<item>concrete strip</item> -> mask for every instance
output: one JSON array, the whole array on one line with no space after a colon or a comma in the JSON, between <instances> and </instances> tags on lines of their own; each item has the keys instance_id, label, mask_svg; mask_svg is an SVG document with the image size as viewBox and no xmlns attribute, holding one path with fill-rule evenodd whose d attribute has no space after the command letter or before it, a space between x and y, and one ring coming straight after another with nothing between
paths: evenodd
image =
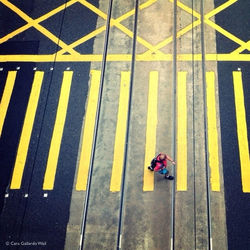
<instances>
[{"instance_id":1,"label":"concrete strip","mask_svg":"<svg viewBox=\"0 0 250 250\"><path fill-rule=\"evenodd\" d=\"M150 71L158 71L158 101L156 147L156 152L165 152L172 156L173 131L172 124L173 115L172 110L172 89L173 85L172 80L172 62L136 62L135 69L132 110L129 144L128 159L124 202L124 223L122 235L122 249L170 249L171 243L171 205L172 183L159 174L155 173L154 180L154 187L153 191L143 192L143 184L147 117L148 97ZM142 37L151 44L155 45L171 34L173 15L173 7L172 3L163 0L159 0L149 7L139 12L138 27L138 36ZM146 51L144 46L137 42L137 53L141 53ZM172 46L164 48L168 53L172 53ZM170 173L173 167L169 167Z\"/></svg>"},{"instance_id":2,"label":"concrete strip","mask_svg":"<svg viewBox=\"0 0 250 250\"><path fill-rule=\"evenodd\" d=\"M225 207L224 186L223 169L222 158L221 139L220 126L219 103L218 83L217 62L206 62L206 72L211 71L215 72L215 91L217 118L218 145L219 147L219 165L220 187L220 192L211 192L211 205L212 235L212 239L213 249L220 249L224 250L228 249L227 240L226 215ZM214 30L209 27L210 26L205 25L205 45L206 53L216 53L216 35ZM205 14L213 9L214 9L214 5L213 1L205 1ZM210 20L214 21L214 16Z\"/></svg>"}]
</instances>

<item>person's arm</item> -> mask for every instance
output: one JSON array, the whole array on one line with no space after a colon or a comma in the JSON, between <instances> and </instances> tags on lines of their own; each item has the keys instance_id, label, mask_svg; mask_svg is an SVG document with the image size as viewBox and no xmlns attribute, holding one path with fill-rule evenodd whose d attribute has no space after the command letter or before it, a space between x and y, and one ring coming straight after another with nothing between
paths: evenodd
<instances>
[{"instance_id":1,"label":"person's arm","mask_svg":"<svg viewBox=\"0 0 250 250\"><path fill-rule=\"evenodd\" d=\"M167 160L171 161L173 165L174 164L175 165L176 164L174 160L169 156L167 154Z\"/></svg>"}]
</instances>

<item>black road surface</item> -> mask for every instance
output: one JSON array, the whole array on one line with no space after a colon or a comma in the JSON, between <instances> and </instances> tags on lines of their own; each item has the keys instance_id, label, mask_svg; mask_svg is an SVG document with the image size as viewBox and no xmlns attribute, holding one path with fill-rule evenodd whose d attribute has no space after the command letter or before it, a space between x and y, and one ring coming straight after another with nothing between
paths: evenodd
<instances>
[{"instance_id":1,"label":"black road surface","mask_svg":"<svg viewBox=\"0 0 250 250\"><path fill-rule=\"evenodd\" d=\"M0 249L24 249L28 246L21 246L20 242L40 243L42 249L64 249L66 229L69 216L69 211L80 137L81 128L85 110L86 97L88 90L90 63L52 63L1 63L0 82L0 92L2 96L8 72L12 70L17 70L17 76L5 121L2 136L0 140L0 209L1 213L0 220ZM42 190L43 181L51 138L58 104L63 75L66 70L73 71L73 76L69 100L68 109L61 146L56 175L54 189L50 191ZM97 16L83 6L77 3L44 21L42 25L60 39L69 44L94 30L96 26ZM26 163L21 188L17 190L10 190L9 187L22 128L35 72L34 67L39 71L44 71L44 76ZM61 49L59 46L33 28L31 28L0 45L0 54L51 54ZM45 1L21 1L9 0L32 18L37 18L68 1L63 0ZM0 37L4 36L25 24L25 21L11 11L0 2ZM92 54L94 38L75 49L82 54ZM88 1L98 7L98 0ZM5 198L5 193L8 193L9 197ZM48 193L48 197L44 197L44 193Z\"/></svg>"},{"instance_id":2,"label":"black road surface","mask_svg":"<svg viewBox=\"0 0 250 250\"><path fill-rule=\"evenodd\" d=\"M69 216L69 211L82 122L84 116L86 97L88 90L90 63L26 63L0 63L0 96L2 96L8 72L12 70L18 71L0 142L0 249L27 249L19 242L41 242L41 249L64 249L66 228ZM243 78L248 134L250 134L250 84L250 62L218 62L218 69L221 129L227 224L229 250L245 250L250 249L250 193L242 193L240 168L235 111L232 72L241 68ZM10 190L9 187L17 150L35 71L34 67L44 72L44 77L35 121L32 133L21 189L17 190ZM76 3L42 22L42 25L60 39L69 44L84 36L95 29L98 16L80 4ZM43 180L58 102L63 74L67 70L73 71L73 77L69 100L68 109L61 146L54 187L52 191L42 191ZM0 45L0 55L13 54L52 54L61 49L57 44L53 42L34 28L29 29L12 38ZM250 21L249 17L250 1L240 0L215 16L216 23L244 41L250 40ZM8 0L32 18L38 18L53 9L68 2L66 0L54 0L50 1L40 0ZM0 38L21 27L26 23L23 19L9 9L0 1ZM240 46L217 32L217 53L230 53ZM94 39L90 39L87 43L74 48L82 54L92 54ZM215 8L227 0L215 0ZM87 1L98 7L99 0L89 0ZM16 246L7 246L8 242L16 243ZM48 197L44 197L44 193L48 193ZM9 196L5 199L6 192ZM248 50L241 53L249 53Z\"/></svg>"},{"instance_id":3,"label":"black road surface","mask_svg":"<svg viewBox=\"0 0 250 250\"><path fill-rule=\"evenodd\" d=\"M237 133L234 94L233 79L232 72L241 68L243 85L246 114L248 133L248 142L250 133L250 84L250 62L218 62L218 77L219 85L220 115L222 142L223 164L225 189L226 211L228 238L228 250L245 250L250 249L250 194L242 192L239 151ZM250 1L239 0L222 12L216 15L216 23L234 35L246 42L250 40L250 21L249 17ZM217 53L230 53L240 46L217 32ZM221 0L215 0L215 7L227 1ZM250 53L247 50L241 53Z\"/></svg>"}]
</instances>

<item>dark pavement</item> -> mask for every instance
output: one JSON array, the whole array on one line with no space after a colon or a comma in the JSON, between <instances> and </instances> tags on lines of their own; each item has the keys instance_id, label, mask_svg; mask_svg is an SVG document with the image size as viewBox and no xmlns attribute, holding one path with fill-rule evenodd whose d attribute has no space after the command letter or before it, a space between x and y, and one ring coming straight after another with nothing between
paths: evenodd
<instances>
[{"instance_id":1,"label":"dark pavement","mask_svg":"<svg viewBox=\"0 0 250 250\"><path fill-rule=\"evenodd\" d=\"M226 211L228 238L228 249L232 250L237 249L250 249L250 212L249 208L250 200L250 194L242 192L239 150L236 121L234 93L233 78L232 72L240 69L242 73L242 78L245 104L248 138L249 143L250 127L250 103L249 99L250 95L250 62L218 62L218 73L219 89L220 111L221 131L222 141L223 163L225 189ZM248 15L250 8L250 2L241 0L236 2L235 4L216 16L216 23L245 42L249 41L250 37L250 21ZM230 53L240 46L221 34L217 33L217 53ZM214 6L218 6L224 2L216 0ZM244 50L242 54L249 54L249 50Z\"/></svg>"},{"instance_id":2,"label":"dark pavement","mask_svg":"<svg viewBox=\"0 0 250 250\"><path fill-rule=\"evenodd\" d=\"M0 63L0 67L4 69L0 73L0 92L2 97L5 82L9 71L17 69L17 75L0 142L1 187L0 192L0 208L1 212L0 227L1 242L0 249L22 249L26 247L17 245L21 242L41 242L41 249L63 249L65 241L74 177L82 122L84 115L89 76L90 63L51 63ZM73 77L68 106L67 116L64 129L57 169L54 189L50 191L42 190L44 175L57 108L60 92L63 74L67 70L73 71ZM34 67L38 71L44 71L44 77L33 129L22 182L21 189L17 190L9 189L13 169L20 137L35 71ZM62 11L41 23L46 28L65 42L70 43L76 40L95 29L97 16L81 5L77 4ZM59 46L33 28L31 28L0 45L0 54L4 55L17 54L49 54L61 50ZM46 1L35 1L10 1L31 17L35 19L68 1L50 1L49 5ZM25 24L23 20L11 11L0 2L0 13L1 17L0 26L1 38ZM93 50L93 39L87 43L77 48L78 52L91 54ZM18 244L14 247L5 245L6 241ZM98 1L91 1L94 5L98 6ZM8 198L4 197L7 192ZM45 192L48 196L44 197ZM36 249L40 249L37 245Z\"/></svg>"},{"instance_id":3,"label":"dark pavement","mask_svg":"<svg viewBox=\"0 0 250 250\"><path fill-rule=\"evenodd\" d=\"M62 49L58 44L33 27L0 44L0 55L41 55L54 54L54 61L45 63L39 62L0 62L0 97L2 97L9 70L18 72L0 140L0 249L27 249L20 242L34 243L34 249L60 249L64 248L73 190L79 151L79 146L89 86L91 62L56 62L56 53ZM240 68L242 73L248 134L248 142L250 131L250 85L250 62L228 62L218 62L218 77L221 135L228 241L228 250L250 250L250 209L250 193L242 193L242 186L236 122L232 72ZM158 179L157 185L158 189L155 193L142 193L141 174L137 169L129 169L125 199L124 236L136 242L138 231L145 231L150 223L156 229L163 219L154 214L154 202L158 203L161 210L170 212L171 188L168 182L167 193L163 188L165 184ZM105 171L96 169L93 181L87 229L85 245L90 247L96 236L96 231L101 221L107 223L102 227L104 240L111 241L117 238L117 230L120 193L109 193L109 179L110 166L104 165ZM75 3L41 22L42 26L66 44L70 44L99 27L97 15L81 4ZM21 188L14 191L9 187L32 85L35 71L44 71L43 82L24 171ZM73 71L73 75L68 107L53 190L43 190L43 181L57 110L64 71ZM250 2L240 0L215 16L216 23L244 41L250 40L250 23L249 18ZM143 91L136 96L144 101L142 106L140 102L134 103L135 110L131 144L136 149L130 152L130 163L132 166L134 157L144 150L144 129L139 131L140 137L137 141L138 130L145 121L146 109L144 97L148 93ZM32 18L35 19L68 2L67 0L54 0L49 2L44 0L9 0ZM108 113L118 102L118 85L113 86L112 81L119 81L120 71L130 71L130 64L121 66L113 62L107 65L106 86L107 110L103 109ZM26 24L24 20L4 5L0 0L0 39L10 33ZM103 139L106 143L107 152L110 147L110 134L115 137L109 126L115 130L116 114L112 114L112 125L104 115L98 144L102 159L97 157L95 165L102 166L103 159L112 162L112 155L105 155L103 149ZM230 53L240 46L218 32L216 32L217 53ZM94 37L86 42L74 48L77 54L93 54ZM148 69L145 79L145 83L152 66L137 64L138 78L142 79L144 69ZM142 202L139 207L142 211L146 205L151 207L145 210L142 214L136 205L138 196ZM163 67L170 69L168 63L155 64L153 70ZM169 230L170 218L158 227ZM215 7L220 6L226 0L214 0ZM132 241L126 240L124 245L133 250ZM99 0L87 0L95 6L99 8ZM134 88L139 92L143 88L144 82ZM138 165L143 165L143 156L138 161ZM144 242L145 238L140 235L138 242ZM130 226L137 220L139 221L131 230ZM106 215L97 214L102 208ZM109 228L112 235L105 238ZM96 68L101 71L101 65L97 64ZM127 43L131 48L131 42L129 38ZM241 53L250 54L247 49ZM168 145L170 145L172 138L168 138ZM113 37L112 43L116 41L117 37ZM105 185L99 182L105 179ZM161 148L166 145L161 141ZM13 243L7 247L6 242ZM158 235L158 243L162 237ZM100 186L107 189L100 190ZM188 4L192 6L193 0ZM126 8L130 10L130 4ZM120 12L114 14L120 16Z\"/></svg>"}]
</instances>

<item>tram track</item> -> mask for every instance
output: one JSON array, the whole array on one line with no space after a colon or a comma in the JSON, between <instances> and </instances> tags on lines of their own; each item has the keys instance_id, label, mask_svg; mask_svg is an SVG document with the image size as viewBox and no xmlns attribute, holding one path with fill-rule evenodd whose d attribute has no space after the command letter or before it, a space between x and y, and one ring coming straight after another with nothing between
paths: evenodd
<instances>
[{"instance_id":1,"label":"tram track","mask_svg":"<svg viewBox=\"0 0 250 250\"><path fill-rule=\"evenodd\" d=\"M174 7L173 12L174 10L173 21L173 82L172 97L173 117L174 117L172 121L173 132L172 147L173 157L175 160L176 156L176 105L176 94L177 74L177 0L174 0ZM175 244L174 246L175 238L175 192L176 188L175 181L172 183L171 212L171 250L174 250ZM173 170L173 175L176 176L176 172L174 167Z\"/></svg>"},{"instance_id":2,"label":"tram track","mask_svg":"<svg viewBox=\"0 0 250 250\"><path fill-rule=\"evenodd\" d=\"M92 149L85 197L83 215L81 224L80 245L79 250L84 249L85 232L86 228L90 194L91 190L91 184L96 147L97 135L99 123L103 89L104 85L104 80L106 69L106 62L108 47L110 26L113 0L110 0L109 3L104 44L104 49L101 70L101 77L96 116ZM117 250L121 249L124 218L124 199L126 187L126 172L130 127L131 117L132 99L134 76L135 66L136 46L137 28L138 22L139 0L135 0L135 9L133 33L132 55L131 64L131 71L129 93L126 136L125 141L124 158L121 183L120 198L117 235L116 246ZM174 14L173 15L173 79L172 77L173 82L172 95L173 99L172 104L172 111L173 115L172 126L173 130L172 145L172 154L173 158L176 158L176 95L177 73L177 0L174 0L173 7ZM208 236L208 249L212 249L212 233L211 224L210 191L209 180L210 176L209 169L207 147L207 124L206 115L204 115L205 151L206 178L207 200L207 214ZM206 114L206 93L205 70L205 52L204 29L204 23L203 19L204 15L204 5L202 0L201 7L201 40L202 62L202 75L204 114ZM174 181L172 184L171 205L170 244L171 250L175 250L175 212L176 208L175 199L176 185ZM194 207L196 202L195 195L195 184L194 187ZM192 65L192 70L194 75L194 59ZM176 176L176 172L173 167L173 175ZM192 10L194 7L194 1L192 1ZM193 124L195 119L195 114L193 114ZM194 182L195 180L195 168L194 170ZM192 41L192 52L194 49ZM196 219L195 210L194 212L194 216ZM195 137L193 143L195 146ZM194 228L197 222L194 222ZM194 76L193 78L193 86L194 84ZM192 33L192 40L194 37Z\"/></svg>"},{"instance_id":3,"label":"tram track","mask_svg":"<svg viewBox=\"0 0 250 250\"><path fill-rule=\"evenodd\" d=\"M85 235L87 220L89 205L89 201L91 190L91 183L92 179L94 162L97 140L97 136L100 118L100 113L102 100L102 96L104 84L104 80L106 69L106 62L108 47L110 24L112 12L113 0L110 0L108 10L106 29L104 44L104 48L101 71L101 75L99 92L96 117L95 123L92 149L86 189L85 196L83 213L81 225L80 242L79 250L84 249L84 245ZM131 113L132 105L132 99L134 76L135 69L136 53L137 27L138 23L139 1L140 0L136 0L134 9L135 9L133 33L132 52L131 67L130 84L128 106L127 121L127 125L124 154L124 159L122 175L120 195L119 213L118 220L117 239L116 248L117 250L121 249L123 227L124 221L124 205L126 185L126 177L127 161L128 149L130 134ZM173 54L173 90L172 95L175 96L176 94L176 80L177 76L176 59L177 55L176 40L176 18L177 1L175 0L174 3L174 40L173 47L174 45ZM170 230L170 242L171 250L175 249L174 248L175 220L175 182L172 183L171 207ZM173 125L172 150L173 156L175 159L176 138L175 133L176 135L176 107L175 98L173 98L172 104L173 110L172 110L174 117L172 127ZM175 171L173 168L173 173L175 176Z\"/></svg>"},{"instance_id":4,"label":"tram track","mask_svg":"<svg viewBox=\"0 0 250 250\"><path fill-rule=\"evenodd\" d=\"M80 242L79 246L79 250L82 250L84 247L84 240L86 225L88 211L90 192L91 188L91 184L93 169L94 159L97 140L97 135L100 118L100 114L102 97L104 84L104 79L106 67L106 62L108 47L110 24L112 9L113 0L109 1L108 13L107 17L106 30L104 44L103 56L101 70L100 88L99 89L97 107L95 123L94 128L93 142L92 146L88 176L86 190L84 204L83 215L81 225Z\"/></svg>"},{"instance_id":5,"label":"tram track","mask_svg":"<svg viewBox=\"0 0 250 250\"><path fill-rule=\"evenodd\" d=\"M131 115L132 99L133 85L134 79L135 63L136 49L137 29L138 12L139 8L139 0L136 0L135 5L135 16L134 20L133 37L132 53L131 70L130 82L129 97L128 106L127 123L127 127L125 143L124 158L123 169L121 187L120 209L119 214L119 220L117 238L117 250L121 249L122 232L123 220L124 201L125 185L126 173L127 159L128 145L129 139L130 125Z\"/></svg>"},{"instance_id":6,"label":"tram track","mask_svg":"<svg viewBox=\"0 0 250 250\"><path fill-rule=\"evenodd\" d=\"M203 105L204 113L204 129L205 137L204 135L205 141L204 145L205 149L205 158L206 174L207 202L207 216L208 236L208 249L210 250L214 249L212 247L212 236L211 215L211 200L210 179L210 170L209 161L208 148L207 119L207 109L206 105L207 101L206 84L206 75L205 54L205 46L204 25L204 0L202 0L201 3L201 11L200 9L201 17L201 44L202 64L202 76L203 94L204 102L203 100L204 107Z\"/></svg>"}]
</instances>

